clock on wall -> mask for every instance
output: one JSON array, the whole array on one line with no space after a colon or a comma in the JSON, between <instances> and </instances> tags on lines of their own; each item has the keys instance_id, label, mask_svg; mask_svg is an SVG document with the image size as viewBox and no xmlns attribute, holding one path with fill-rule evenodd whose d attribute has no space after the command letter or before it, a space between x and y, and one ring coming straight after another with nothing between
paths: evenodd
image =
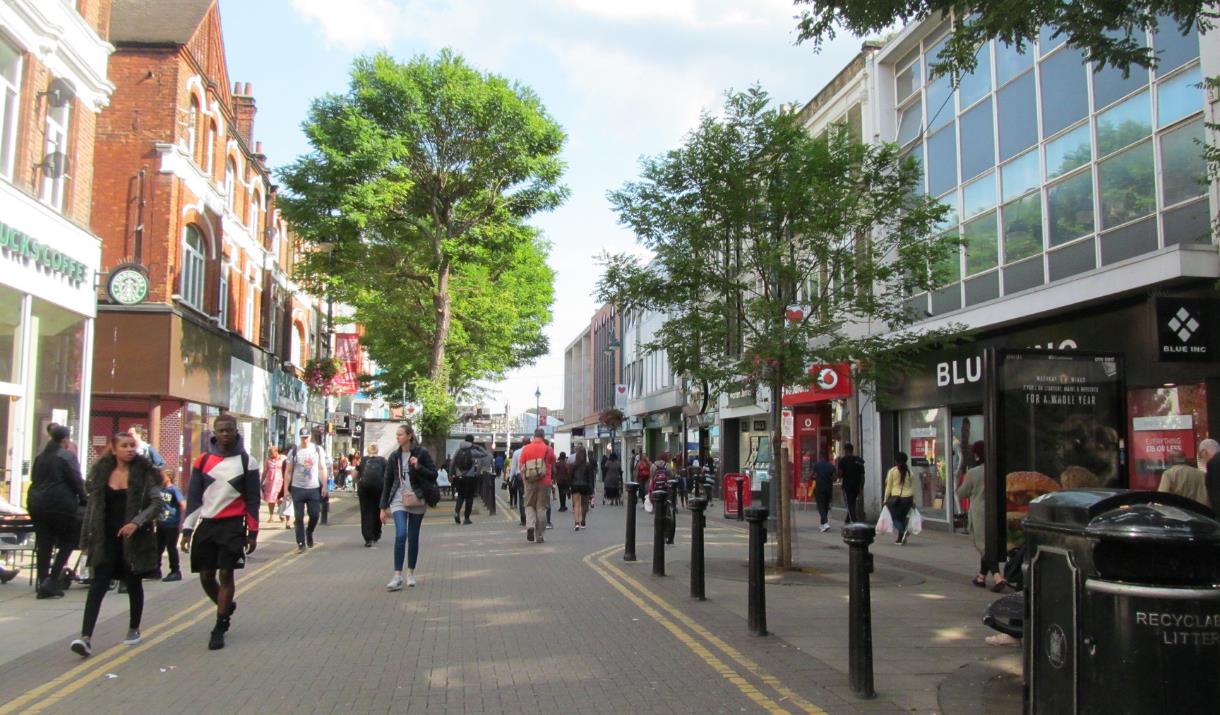
<instances>
[{"instance_id":1,"label":"clock on wall","mask_svg":"<svg viewBox=\"0 0 1220 715\"><path fill-rule=\"evenodd\" d=\"M110 300L115 303L123 305L134 305L142 302L147 298L149 291L149 281L146 270L143 266L133 263L125 263L117 266L110 271L107 283L107 293Z\"/></svg>"}]
</instances>

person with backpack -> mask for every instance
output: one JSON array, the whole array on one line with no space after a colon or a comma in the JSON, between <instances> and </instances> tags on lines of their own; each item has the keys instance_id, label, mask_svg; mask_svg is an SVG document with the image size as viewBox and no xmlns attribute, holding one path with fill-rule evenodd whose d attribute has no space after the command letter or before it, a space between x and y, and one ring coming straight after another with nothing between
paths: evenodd
<instances>
[{"instance_id":1,"label":"person with backpack","mask_svg":"<svg viewBox=\"0 0 1220 715\"><path fill-rule=\"evenodd\" d=\"M514 506L519 510L520 525L524 527L526 523L524 500L524 483L520 470L523 446L513 451L509 469L510 506Z\"/></svg>"},{"instance_id":2,"label":"person with backpack","mask_svg":"<svg viewBox=\"0 0 1220 715\"><path fill-rule=\"evenodd\" d=\"M544 535L551 488L553 467L556 460L555 453L545 440L546 431L542 428L534 430L533 440L523 447L520 458L522 476L525 486L524 500L526 517L527 541L540 543L544 542Z\"/></svg>"},{"instance_id":3,"label":"person with backpack","mask_svg":"<svg viewBox=\"0 0 1220 715\"><path fill-rule=\"evenodd\" d=\"M908 542L907 522L910 512L914 505L914 480L908 466L908 454L899 451L896 456L896 466L890 469L886 477L883 496L883 502L889 509L897 534L895 543L904 544Z\"/></svg>"},{"instance_id":4,"label":"person with backpack","mask_svg":"<svg viewBox=\"0 0 1220 715\"><path fill-rule=\"evenodd\" d=\"M489 456L484 447L475 443L473 435L467 434L462 445L452 459L455 499L454 519L456 524L472 524L470 517L480 478L481 466ZM464 523L463 520L463 505L464 507Z\"/></svg>"},{"instance_id":5,"label":"person with backpack","mask_svg":"<svg viewBox=\"0 0 1220 715\"><path fill-rule=\"evenodd\" d=\"M295 532L298 554L305 553L306 549L314 547L314 532L318 522L323 500L328 498L329 463L323 448L312 443L310 429L306 427L299 430L300 443L291 449L284 464L285 474L285 498L291 495L294 510ZM304 518L308 513L308 525Z\"/></svg>"},{"instance_id":6,"label":"person with backpack","mask_svg":"<svg viewBox=\"0 0 1220 715\"><path fill-rule=\"evenodd\" d=\"M574 452L573 462L571 468L571 491L575 532L587 528L587 507L593 495L593 464L588 460L587 450L582 444L578 444Z\"/></svg>"},{"instance_id":7,"label":"person with backpack","mask_svg":"<svg viewBox=\"0 0 1220 715\"><path fill-rule=\"evenodd\" d=\"M649 487L651 476L651 463L647 456L640 452L633 474L638 489L637 502L642 506L650 491Z\"/></svg>"},{"instance_id":8,"label":"person with backpack","mask_svg":"<svg viewBox=\"0 0 1220 715\"><path fill-rule=\"evenodd\" d=\"M380 499L384 486L387 463L385 458L378 455L378 447L376 443L370 443L367 448L367 457L360 462L356 480L356 486L361 518L361 531L365 547L369 548L380 539L382 532L382 523L380 517Z\"/></svg>"},{"instance_id":9,"label":"person with backpack","mask_svg":"<svg viewBox=\"0 0 1220 715\"><path fill-rule=\"evenodd\" d=\"M408 421L397 427L396 436L398 447L388 456L385 484L380 500L382 522L392 517L396 530L396 535L393 556L394 573L386 587L387 591L401 591L404 585L402 572L405 556L407 568L405 586L413 587L417 585L415 574L419 551L420 530L428 507L439 503L438 468L429 452L417 443L413 426Z\"/></svg>"}]
</instances>

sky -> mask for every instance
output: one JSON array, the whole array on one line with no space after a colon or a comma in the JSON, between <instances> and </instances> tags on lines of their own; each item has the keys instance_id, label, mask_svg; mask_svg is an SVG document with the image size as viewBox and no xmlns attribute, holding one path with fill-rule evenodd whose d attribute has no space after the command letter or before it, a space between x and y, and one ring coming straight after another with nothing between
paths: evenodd
<instances>
[{"instance_id":1,"label":"sky","mask_svg":"<svg viewBox=\"0 0 1220 715\"><path fill-rule=\"evenodd\" d=\"M259 107L254 130L273 168L284 165L310 150L300 126L314 97L346 90L348 70L354 57L383 49L403 60L451 47L480 69L508 77L532 88L569 136L563 154L571 196L561 208L532 219L554 246L548 262L556 273L553 320L546 330L551 353L494 385L486 402L498 409L506 403L514 414L533 407L537 388L543 407L563 408L563 351L588 325L597 307L592 289L601 272L595 258L602 253L638 250L631 232L620 226L605 194L638 176L639 160L678 146L703 111L717 111L727 90L759 84L778 102L804 104L845 66L860 48L860 40L843 34L816 54L811 45L795 45L796 9L789 0L251 0L219 0L231 82L250 82Z\"/></svg>"}]
</instances>

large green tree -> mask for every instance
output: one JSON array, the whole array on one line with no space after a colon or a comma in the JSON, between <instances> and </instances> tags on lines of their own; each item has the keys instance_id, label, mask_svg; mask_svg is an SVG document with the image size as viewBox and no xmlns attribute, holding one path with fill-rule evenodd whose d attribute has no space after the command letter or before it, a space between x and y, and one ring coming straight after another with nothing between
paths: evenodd
<instances>
[{"instance_id":1,"label":"large green tree","mask_svg":"<svg viewBox=\"0 0 1220 715\"><path fill-rule=\"evenodd\" d=\"M956 18L952 33L940 55L941 70L955 74L975 69L977 47L985 40L998 39L1022 49L1031 45L1045 25L1058 37L1065 37L1070 44L1086 50L1091 60L1125 70L1132 64L1151 67L1157 59L1136 31L1156 28L1163 17L1168 18L1183 32L1208 29L1217 16L1215 5L1201 0L1138 0L1127 2L1108 0L1008 0L1000 3L977 0L793 0L796 6L810 6L802 10L798 22L798 42L812 41L816 48L842 28L860 37L888 32L894 25L933 17Z\"/></svg>"},{"instance_id":2,"label":"large green tree","mask_svg":"<svg viewBox=\"0 0 1220 715\"><path fill-rule=\"evenodd\" d=\"M549 322L554 279L544 260L550 247L527 222L532 215L558 207L568 194L561 182L564 133L531 90L502 77L477 70L453 52L443 51L435 59L421 56L403 63L381 53L356 60L347 91L315 99L304 125L312 150L279 173L286 190L281 202L286 217L303 240L326 250L308 251L297 272L302 279L355 308L357 321L365 325L370 356L382 370L371 382L384 395L395 399L404 391L423 402L427 430L446 430L454 398L477 381L495 378L546 353L548 346L541 329Z\"/></svg>"},{"instance_id":3,"label":"large green tree","mask_svg":"<svg viewBox=\"0 0 1220 715\"><path fill-rule=\"evenodd\" d=\"M915 191L921 170L890 144L864 145L853 140L846 126L813 137L790 112L779 111L760 88L728 94L722 115L705 115L680 147L643 161L640 178L609 194L620 219L651 254L650 261L629 253L605 256L606 270L598 286L601 299L617 302L623 310L654 310L668 317L650 348L666 350L674 372L708 383L716 392L744 383L770 393L774 445L779 445L781 397L786 387L811 384L810 366L855 361L857 377L867 386L899 365L903 354L946 338L950 330L932 332L913 328L906 297L935 286L932 267L959 249L957 236L935 235L948 209ZM780 503L779 566L791 565L790 479L776 449L773 462Z\"/></svg>"}]
</instances>

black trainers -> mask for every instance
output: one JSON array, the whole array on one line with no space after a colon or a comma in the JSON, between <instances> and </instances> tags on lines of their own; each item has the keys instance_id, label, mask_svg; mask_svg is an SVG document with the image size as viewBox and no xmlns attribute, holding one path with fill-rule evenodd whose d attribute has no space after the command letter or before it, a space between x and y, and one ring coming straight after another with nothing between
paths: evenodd
<instances>
[{"instance_id":1,"label":"black trainers","mask_svg":"<svg viewBox=\"0 0 1220 715\"><path fill-rule=\"evenodd\" d=\"M81 637L72 641L70 645L71 651L83 657L87 657L91 655L92 651L90 641L88 638Z\"/></svg>"},{"instance_id":2,"label":"black trainers","mask_svg":"<svg viewBox=\"0 0 1220 715\"><path fill-rule=\"evenodd\" d=\"M215 625L210 634L208 645L208 650L218 650L223 648L225 644L225 634L229 629L231 622L230 617L218 617Z\"/></svg>"},{"instance_id":3,"label":"black trainers","mask_svg":"<svg viewBox=\"0 0 1220 715\"><path fill-rule=\"evenodd\" d=\"M167 575L162 579L162 582L176 582L182 580L182 576L180 570L173 570Z\"/></svg>"},{"instance_id":4,"label":"black trainers","mask_svg":"<svg viewBox=\"0 0 1220 715\"><path fill-rule=\"evenodd\" d=\"M535 542L535 529L531 527L527 529L526 538L528 542Z\"/></svg>"},{"instance_id":5,"label":"black trainers","mask_svg":"<svg viewBox=\"0 0 1220 715\"><path fill-rule=\"evenodd\" d=\"M463 524L466 525L470 525L473 523L472 522L468 517L463 520Z\"/></svg>"},{"instance_id":6,"label":"black trainers","mask_svg":"<svg viewBox=\"0 0 1220 715\"><path fill-rule=\"evenodd\" d=\"M455 524L461 525L461 519L459 514L455 513L454 518Z\"/></svg>"}]
</instances>

